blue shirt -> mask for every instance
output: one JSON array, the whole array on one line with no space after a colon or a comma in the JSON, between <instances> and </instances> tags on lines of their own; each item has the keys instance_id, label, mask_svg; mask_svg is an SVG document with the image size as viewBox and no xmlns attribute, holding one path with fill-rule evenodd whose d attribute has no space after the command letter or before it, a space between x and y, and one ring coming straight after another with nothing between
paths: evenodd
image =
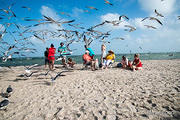
<instances>
[{"instance_id":1,"label":"blue shirt","mask_svg":"<svg viewBox=\"0 0 180 120\"><path fill-rule=\"evenodd\" d=\"M61 46L58 48L58 52L60 52L60 55L66 54L66 50L67 51L65 46Z\"/></svg>"}]
</instances>

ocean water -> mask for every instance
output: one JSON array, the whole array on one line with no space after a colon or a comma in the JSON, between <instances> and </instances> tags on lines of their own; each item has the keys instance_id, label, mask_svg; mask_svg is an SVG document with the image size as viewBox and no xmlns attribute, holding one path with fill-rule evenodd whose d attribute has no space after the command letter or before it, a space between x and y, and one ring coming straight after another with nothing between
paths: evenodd
<instances>
[{"instance_id":1,"label":"ocean water","mask_svg":"<svg viewBox=\"0 0 180 120\"><path fill-rule=\"evenodd\" d=\"M25 58L14 58L11 60L6 61L8 62L2 62L2 60L0 60L0 65L1 67L8 66L16 66L31 65L35 64L44 65L44 57L29 57ZM180 52L174 52L172 53L141 53L140 55L140 59L143 60L167 60L176 59L180 59ZM125 55L128 59L132 61L134 57L134 54L120 54L116 54L116 60L114 61L119 62L120 62L121 59L123 55ZM67 58L70 57L75 61L77 62L75 63L80 63L84 62L82 60L82 55L78 55L76 56L67 56ZM95 58L98 58L100 61L100 55L96 55ZM54 63L56 64L61 64L61 61L57 61L57 62ZM58 57L57 55L56 60Z\"/></svg>"}]
</instances>

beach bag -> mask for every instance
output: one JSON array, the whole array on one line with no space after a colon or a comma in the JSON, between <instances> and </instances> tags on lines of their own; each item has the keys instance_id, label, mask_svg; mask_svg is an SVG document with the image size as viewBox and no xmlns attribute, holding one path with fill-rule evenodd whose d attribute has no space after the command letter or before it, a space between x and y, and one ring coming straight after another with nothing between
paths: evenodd
<instances>
[{"instance_id":1,"label":"beach bag","mask_svg":"<svg viewBox=\"0 0 180 120\"><path fill-rule=\"evenodd\" d=\"M123 64L119 63L118 62L117 67L122 67L122 65Z\"/></svg>"},{"instance_id":2,"label":"beach bag","mask_svg":"<svg viewBox=\"0 0 180 120\"><path fill-rule=\"evenodd\" d=\"M100 63L99 66L99 68L102 68L102 63Z\"/></svg>"}]
</instances>

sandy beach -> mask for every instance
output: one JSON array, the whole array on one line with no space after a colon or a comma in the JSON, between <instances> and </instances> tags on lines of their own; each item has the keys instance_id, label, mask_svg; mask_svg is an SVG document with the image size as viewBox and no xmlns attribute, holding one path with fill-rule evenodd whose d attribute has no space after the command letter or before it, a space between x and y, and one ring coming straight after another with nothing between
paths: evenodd
<instances>
[{"instance_id":1,"label":"sandy beach","mask_svg":"<svg viewBox=\"0 0 180 120\"><path fill-rule=\"evenodd\" d=\"M87 70L79 70L83 65L76 65L74 70L71 72L64 73L52 83L50 75L38 75L45 72L44 66L39 66L31 71L39 71L33 74L30 78L24 77L18 77L18 75L25 73L24 67L21 66L17 67L11 67L11 69L4 67L0 67L0 87L1 93L6 91L8 84L12 86L14 92L9 99L10 102L6 111L0 109L0 120L149 120L176 120L180 119L180 59L175 60L149 60L143 61L143 70L134 72L118 68L111 68L107 70L99 70L95 71ZM63 70L60 65L56 65L55 71L50 73L53 77L58 72L64 71ZM0 97L0 102L4 99L1 95Z\"/></svg>"}]
</instances>

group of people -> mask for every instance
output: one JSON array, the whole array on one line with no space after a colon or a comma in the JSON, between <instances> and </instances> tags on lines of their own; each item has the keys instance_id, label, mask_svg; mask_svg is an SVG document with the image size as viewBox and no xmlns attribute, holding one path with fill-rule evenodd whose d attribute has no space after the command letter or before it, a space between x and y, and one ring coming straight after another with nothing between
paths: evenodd
<instances>
[{"instance_id":1,"label":"group of people","mask_svg":"<svg viewBox=\"0 0 180 120\"><path fill-rule=\"evenodd\" d=\"M129 60L124 56L122 56L122 58L121 62L117 64L117 67L120 67L132 70L134 71L135 70L141 70L142 68L142 63L139 57L139 54L135 54L134 57L134 59L132 63L130 60Z\"/></svg>"},{"instance_id":2,"label":"group of people","mask_svg":"<svg viewBox=\"0 0 180 120\"><path fill-rule=\"evenodd\" d=\"M45 67L46 69L47 65L49 65L49 69L52 70L54 69L54 65L55 59L56 47L55 49L53 44L51 44L50 48L46 48L46 51L44 52L45 60ZM71 54L67 52L66 47L65 47L63 42L61 42L60 45L60 47L58 47L58 51L60 54L60 60L61 60L64 67L67 67L69 65L71 67L73 67L75 63L72 59L73 58L68 58L68 61L66 61L66 55L70 55Z\"/></svg>"},{"instance_id":3,"label":"group of people","mask_svg":"<svg viewBox=\"0 0 180 120\"><path fill-rule=\"evenodd\" d=\"M100 64L97 58L95 60L95 54L93 50L89 47L87 45L83 46L85 47L85 55L84 53L82 57L83 61L83 65L84 65L87 70L88 66L90 66L92 71L99 69L99 68L103 69L107 69L108 67L112 67L112 65L115 61L115 52L114 54L113 50L109 50L107 54L106 52L106 46L103 44L101 47L101 53ZM136 54L135 53L133 63L124 56L122 56L122 58L121 62L117 64L117 67L120 67L125 69L138 70L142 69L142 63L139 57L139 54ZM63 42L61 42L60 45L59 49L58 47L58 51L60 54L60 60L62 61L62 65L67 68L69 64L69 67L73 68L75 64L75 61L72 60L72 58L68 58L67 62L66 59L66 55L70 55L71 54L67 52L66 47L65 47ZM44 54L45 56L45 66L46 68L47 64L49 65L49 69L52 70L54 69L54 65L56 49L55 49L53 44L51 44L50 48L46 48L46 50Z\"/></svg>"},{"instance_id":4,"label":"group of people","mask_svg":"<svg viewBox=\"0 0 180 120\"><path fill-rule=\"evenodd\" d=\"M95 55L91 48L87 48L87 46L85 46L86 50L84 56L83 54L83 59L84 63L83 63L85 66L86 69L88 65L90 65L92 70L95 70L99 68L103 69L107 69L108 67L112 67L112 65L115 61L115 52L114 54L113 50L109 50L107 55L106 52L106 46L103 44L102 43L101 49L101 53L100 64L98 64L98 59L94 59L94 55ZM121 62L117 64L117 67L120 67L125 69L129 69L134 71L135 70L141 70L142 68L142 63L139 57L139 54L135 54L134 57L133 63L124 56L122 56L122 58Z\"/></svg>"}]
</instances>

